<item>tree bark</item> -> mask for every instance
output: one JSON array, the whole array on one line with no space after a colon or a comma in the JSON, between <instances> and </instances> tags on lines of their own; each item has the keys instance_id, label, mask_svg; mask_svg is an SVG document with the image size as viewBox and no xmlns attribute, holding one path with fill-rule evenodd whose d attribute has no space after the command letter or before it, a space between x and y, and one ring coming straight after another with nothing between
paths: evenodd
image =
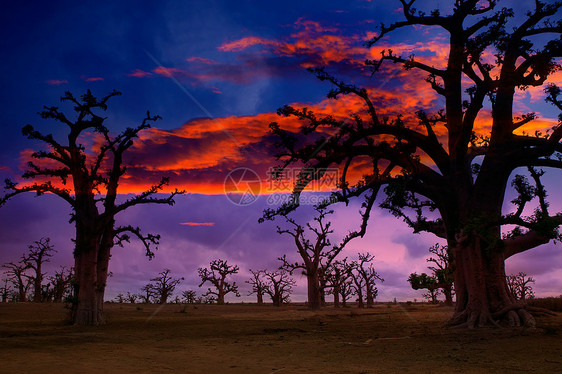
<instances>
[{"instance_id":1,"label":"tree bark","mask_svg":"<svg viewBox=\"0 0 562 374\"><path fill-rule=\"evenodd\" d=\"M321 295L321 289L320 285L318 272L312 272L308 271L307 274L308 299L308 305L311 310L319 310L322 304Z\"/></svg>"},{"instance_id":2,"label":"tree bark","mask_svg":"<svg viewBox=\"0 0 562 374\"><path fill-rule=\"evenodd\" d=\"M502 252L496 248L484 245L484 239L477 235L471 239L458 243L454 250L455 262L455 286L457 302L454 314L449 323L451 325L462 325L469 328L480 327L487 325L497 325L501 321L505 321L511 326L518 326L522 325L530 327L535 326L535 320L513 297L509 292L505 275L504 256ZM497 239L500 240L498 232Z\"/></svg>"}]
</instances>

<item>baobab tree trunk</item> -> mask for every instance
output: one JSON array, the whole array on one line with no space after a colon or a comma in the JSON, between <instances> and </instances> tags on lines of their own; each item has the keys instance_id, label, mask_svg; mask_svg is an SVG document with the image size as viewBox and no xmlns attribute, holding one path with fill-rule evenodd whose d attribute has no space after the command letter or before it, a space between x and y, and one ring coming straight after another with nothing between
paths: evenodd
<instances>
[{"instance_id":1,"label":"baobab tree trunk","mask_svg":"<svg viewBox=\"0 0 562 374\"><path fill-rule=\"evenodd\" d=\"M450 306L454 305L453 304L452 297L452 287L451 285L447 285L447 286L442 287L443 293L445 297L445 305Z\"/></svg>"},{"instance_id":2,"label":"baobab tree trunk","mask_svg":"<svg viewBox=\"0 0 562 374\"><path fill-rule=\"evenodd\" d=\"M308 271L307 274L308 299L308 305L311 310L316 310L320 309L322 304L321 293L321 289L320 285L318 272L312 271Z\"/></svg>"},{"instance_id":3,"label":"baobab tree trunk","mask_svg":"<svg viewBox=\"0 0 562 374\"><path fill-rule=\"evenodd\" d=\"M460 242L454 247L456 304L455 313L448 324L455 325L462 325L472 328L491 324L496 326L498 320L507 320L510 326L516 326L523 325L531 327L535 325L535 321L531 314L518 304L509 292L505 275L504 256L501 250L489 246L490 236L486 236L488 243L484 244L484 238L477 234L471 238ZM497 238L499 243L499 232Z\"/></svg>"},{"instance_id":4,"label":"baobab tree trunk","mask_svg":"<svg viewBox=\"0 0 562 374\"><path fill-rule=\"evenodd\" d=\"M108 272L108 264L110 256L110 248L104 245L106 241L94 235L87 235L83 232L77 230L77 234L75 254L75 298L73 308L72 318L75 325L99 325L103 320L103 311L104 295Z\"/></svg>"},{"instance_id":5,"label":"baobab tree trunk","mask_svg":"<svg viewBox=\"0 0 562 374\"><path fill-rule=\"evenodd\" d=\"M217 298L217 304L220 305L226 304L225 303L224 299L225 297L224 290L223 292L220 288L218 291Z\"/></svg>"},{"instance_id":6,"label":"baobab tree trunk","mask_svg":"<svg viewBox=\"0 0 562 374\"><path fill-rule=\"evenodd\" d=\"M262 305L263 303L263 295L260 290L259 292L258 290L257 295L257 303L258 305Z\"/></svg>"},{"instance_id":7,"label":"baobab tree trunk","mask_svg":"<svg viewBox=\"0 0 562 374\"><path fill-rule=\"evenodd\" d=\"M334 303L334 307L337 308L340 306L339 297L340 287L336 285L336 286L333 287Z\"/></svg>"}]
</instances>

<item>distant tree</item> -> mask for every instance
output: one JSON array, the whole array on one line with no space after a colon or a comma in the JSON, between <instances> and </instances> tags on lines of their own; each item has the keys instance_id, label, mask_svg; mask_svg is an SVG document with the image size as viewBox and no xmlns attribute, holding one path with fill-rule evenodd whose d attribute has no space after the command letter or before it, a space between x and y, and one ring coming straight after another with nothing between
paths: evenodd
<instances>
[{"instance_id":1,"label":"distant tree","mask_svg":"<svg viewBox=\"0 0 562 374\"><path fill-rule=\"evenodd\" d=\"M49 258L53 255L52 253L56 251L50 242L50 238L46 237L34 242L33 244L29 245L29 249L27 253L22 256L22 261L29 269L33 270L33 274L27 275L26 276L33 285L34 292L33 295L33 302L42 302L42 283L45 275L42 271L43 264L50 261Z\"/></svg>"},{"instance_id":2,"label":"distant tree","mask_svg":"<svg viewBox=\"0 0 562 374\"><path fill-rule=\"evenodd\" d=\"M434 277L436 278L438 286L442 291L445 297L445 304L449 306L454 305L452 300L454 277L454 267L448 249L447 245L439 245L438 243L429 248L429 252L436 256L434 257L430 257L427 261L435 264L435 266L429 266L428 268L433 271Z\"/></svg>"},{"instance_id":3,"label":"distant tree","mask_svg":"<svg viewBox=\"0 0 562 374\"><path fill-rule=\"evenodd\" d=\"M266 287L264 278L263 278L265 274L265 270L260 270L254 271L250 269L252 276L251 280L244 281L252 286L252 290L247 294L249 295L256 294L258 306L263 304L263 296L265 292Z\"/></svg>"},{"instance_id":4,"label":"distant tree","mask_svg":"<svg viewBox=\"0 0 562 374\"><path fill-rule=\"evenodd\" d=\"M279 258L282 263L281 268L287 271L292 275L295 270L302 269L303 273L307 279L308 303L309 308L314 310L319 309L322 305L322 295L325 281L321 277L325 271L335 259L345 246L354 236L347 235L339 245L332 245L328 236L334 231L331 228L331 222L326 221L326 216L333 213L333 210L327 210L320 207L316 207L317 216L313 218L314 224L307 223L306 227L311 234L312 232L313 239L308 239L305 235L305 227L296 223L294 219L290 218L285 214L282 214L291 229L282 229L278 226L276 231L280 234L287 234L293 237L296 246L302 261L293 263L289 261L285 255Z\"/></svg>"},{"instance_id":5,"label":"distant tree","mask_svg":"<svg viewBox=\"0 0 562 374\"><path fill-rule=\"evenodd\" d=\"M124 303L125 299L125 297L123 293L119 293L115 298L115 302L120 303Z\"/></svg>"},{"instance_id":6,"label":"distant tree","mask_svg":"<svg viewBox=\"0 0 562 374\"><path fill-rule=\"evenodd\" d=\"M505 274L505 259L557 239L562 221L562 214L549 211L545 191L539 180L543 172L533 168L542 167L555 171L562 169L562 126L541 130L542 124L529 125L536 117L536 113L517 113L514 103L522 91L530 87L540 88L560 69L561 45L560 1L530 1L517 9L499 8L499 0L456 0L426 12L429 1L398 0L402 18L389 25L380 25L366 45L378 49L370 51L376 59L365 61L365 68L386 82L392 69L391 64L413 72L407 75L420 83L426 82L433 96L424 94L424 100L429 104L423 109L418 99L415 108L393 108L394 103L376 88L366 88L345 82L321 68L310 69L318 78L333 85L327 96L333 100L345 96L346 103L353 103L352 115L321 115L307 108L283 107L277 113L301 121L300 131L285 130L276 122L269 124L280 146L277 156L281 163L275 174L281 176L284 168L301 167L301 176L295 184L291 200L273 213L282 215L298 207L299 197L307 185L323 178L328 167L340 167L342 175L332 200L349 203L350 199L365 198L362 213L366 224L372 207L383 190L386 196L380 206L408 224L414 232L428 232L446 240L455 264L454 270L456 301L455 310L449 324L471 328L486 325L498 325L497 321L535 326L534 317L509 295ZM429 57L422 51L401 55L380 43L388 43L388 37L413 28L430 39L439 34L443 43L439 53ZM519 170L531 176L536 183L517 200L515 212L504 213L506 192ZM560 89L555 86L547 86L548 101L561 110ZM537 202L536 209L523 209L531 199ZM403 82L402 87L417 87L417 83ZM407 94L407 90L396 87L400 93Z\"/></svg>"},{"instance_id":7,"label":"distant tree","mask_svg":"<svg viewBox=\"0 0 562 374\"><path fill-rule=\"evenodd\" d=\"M9 262L4 264L1 266L5 269L4 273L13 284L17 291L17 299L19 302L23 302L27 301L27 293L31 285L25 273L28 268L27 265L20 261L19 263Z\"/></svg>"},{"instance_id":8,"label":"distant tree","mask_svg":"<svg viewBox=\"0 0 562 374\"><path fill-rule=\"evenodd\" d=\"M423 289L427 289L428 293L421 295L427 299L433 304L437 304L437 296L439 293L439 284L437 278L434 276L427 275L425 272L419 275L416 273L411 273L408 279L408 281L414 290Z\"/></svg>"},{"instance_id":9,"label":"distant tree","mask_svg":"<svg viewBox=\"0 0 562 374\"><path fill-rule=\"evenodd\" d=\"M527 277L527 274L523 272L519 272L518 274L507 275L506 277L508 286L511 293L516 300L524 300L528 298L534 298L534 293L532 289L531 283L535 283L535 280L531 277Z\"/></svg>"},{"instance_id":10,"label":"distant tree","mask_svg":"<svg viewBox=\"0 0 562 374\"><path fill-rule=\"evenodd\" d=\"M184 302L188 304L193 304L196 302L197 298L196 291L192 290L187 290L182 292L182 297Z\"/></svg>"},{"instance_id":11,"label":"distant tree","mask_svg":"<svg viewBox=\"0 0 562 374\"><path fill-rule=\"evenodd\" d=\"M169 181L165 178L146 191L123 202L117 203L118 187L121 177L127 172L123 162L125 152L132 146L139 133L161 117L147 115L138 127L127 129L119 135L111 137L108 129L104 124L105 118L97 111L106 111L108 99L121 94L115 90L99 101L89 90L77 100L69 91L60 100L73 104L76 115L74 122L56 107L47 107L39 114L42 118L55 120L68 127L68 135L65 143L57 141L51 134L45 135L28 125L23 128L23 133L27 138L45 143L49 149L34 152L32 157L40 162L28 161L28 169L22 176L27 179L33 179L36 183L19 186L11 180L6 181L5 189L7 193L0 200L0 206L12 197L25 192L34 192L38 195L50 193L64 199L73 209L72 218L76 229L74 257L75 281L75 296L72 311L73 323L79 325L96 325L102 322L104 295L112 246L130 241L130 234L139 238L145 246L147 257L152 258L154 254L151 248L159 242L159 235L143 235L138 227L128 226L116 226L116 218L119 213L139 204L173 204L175 195L183 192L177 190L166 198L154 197ZM95 137L96 149L92 151L81 143ZM71 190L67 187L70 179Z\"/></svg>"},{"instance_id":12,"label":"distant tree","mask_svg":"<svg viewBox=\"0 0 562 374\"><path fill-rule=\"evenodd\" d=\"M59 303L63 301L65 297L71 295L74 288L73 284L74 280L74 272L72 267L68 269L62 265L59 270L55 272L55 275L49 277L49 282L53 285L52 292L52 298L53 302Z\"/></svg>"},{"instance_id":13,"label":"distant tree","mask_svg":"<svg viewBox=\"0 0 562 374\"><path fill-rule=\"evenodd\" d=\"M359 276L363 278L364 284L365 295L367 307L372 307L374 304L374 300L378 294L378 290L376 286L376 282L379 281L383 282L384 280L375 270L372 263L374 259L374 255L368 253L358 255L358 260L353 263L352 270L357 272Z\"/></svg>"},{"instance_id":14,"label":"distant tree","mask_svg":"<svg viewBox=\"0 0 562 374\"><path fill-rule=\"evenodd\" d=\"M335 309L340 306L340 298L345 307L345 304L352 292L350 274L351 269L350 268L351 264L347 263L347 257L342 260L334 261L328 268L326 272L326 282L329 289L328 292L333 295L334 305Z\"/></svg>"},{"instance_id":15,"label":"distant tree","mask_svg":"<svg viewBox=\"0 0 562 374\"><path fill-rule=\"evenodd\" d=\"M290 294L292 293L292 289L297 283L291 278L289 273L283 270L269 272L264 270L264 277L266 278L266 282L264 291L270 296L272 301L274 305L279 307L286 303L290 303Z\"/></svg>"},{"instance_id":16,"label":"distant tree","mask_svg":"<svg viewBox=\"0 0 562 374\"><path fill-rule=\"evenodd\" d=\"M225 279L229 276L238 273L239 269L237 265L232 266L228 264L226 260L217 259L210 262L210 268L198 268L198 273L201 280L200 287L208 281L215 289L208 288L207 292L202 297L214 295L216 298L217 304L223 305L224 303L225 296L230 293L234 293L237 297L241 297L238 291L238 287L235 282L230 283Z\"/></svg>"},{"instance_id":17,"label":"distant tree","mask_svg":"<svg viewBox=\"0 0 562 374\"><path fill-rule=\"evenodd\" d=\"M157 299L159 304L163 304L167 303L169 297L171 297L176 287L185 278L172 278L170 275L170 269L165 269L156 277L151 279L152 288L153 296Z\"/></svg>"},{"instance_id":18,"label":"distant tree","mask_svg":"<svg viewBox=\"0 0 562 374\"><path fill-rule=\"evenodd\" d=\"M2 286L0 289L0 299L2 303L6 303L8 300L11 291L10 287L8 287L9 280L7 278L3 278L5 279L2 279Z\"/></svg>"},{"instance_id":19,"label":"distant tree","mask_svg":"<svg viewBox=\"0 0 562 374\"><path fill-rule=\"evenodd\" d=\"M139 297L139 295L138 294L130 293L132 292L127 292L126 297L125 295L125 300L130 303L133 304L134 304Z\"/></svg>"},{"instance_id":20,"label":"distant tree","mask_svg":"<svg viewBox=\"0 0 562 374\"><path fill-rule=\"evenodd\" d=\"M147 284L141 288L141 293L139 293L139 297L142 303L148 304L152 302L155 296L154 284L148 283L150 284Z\"/></svg>"}]
</instances>

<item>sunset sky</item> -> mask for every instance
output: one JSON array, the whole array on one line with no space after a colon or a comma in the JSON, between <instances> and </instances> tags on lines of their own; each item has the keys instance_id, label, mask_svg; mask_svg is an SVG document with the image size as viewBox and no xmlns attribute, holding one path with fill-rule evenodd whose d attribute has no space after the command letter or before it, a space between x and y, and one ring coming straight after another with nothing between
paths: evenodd
<instances>
[{"instance_id":1,"label":"sunset sky","mask_svg":"<svg viewBox=\"0 0 562 374\"><path fill-rule=\"evenodd\" d=\"M437 109L441 103L424 79L424 75L387 65L383 73L372 77L362 61L379 56L381 49L390 47L398 54L406 56L415 53L417 58L442 67L446 58L446 35L433 28L408 28L395 33L371 50L364 46L381 22L388 24L400 18L399 1L285 1L276 3L254 1L70 2L12 2L0 12L1 88L0 178L19 178L31 151L40 146L22 137L21 128L29 123L42 132L64 138L65 130L61 125L40 119L37 113L45 105L70 109L58 100L68 90L77 96L89 89L100 98L115 89L123 93L109 102L106 125L115 133L139 124L148 110L163 117L152 129L144 131L126 158L130 170L120 187L123 193L140 192L164 176L171 177L171 187L185 189L190 193L177 198L176 206L138 206L119 216L119 222L140 226L146 232L162 234L161 246L151 262L145 257L139 241L113 250L106 299L112 299L118 292L136 292L162 269L169 268L174 276L186 277L179 290L198 289L197 268L218 257L241 267L236 279L247 302L249 269L275 269L279 264L277 258L285 253L296 260L298 255L290 237L277 235L275 226L283 221L257 223L264 209L286 197L287 186L268 182L268 170L275 165L273 141L267 130L270 122L278 121L286 128L295 130L300 124L278 117L275 110L286 104L311 108L320 113L345 118L361 109L354 98L325 99L330 86L317 80L306 68L326 66L336 76L369 88L387 115L402 113L407 121L418 109ZM421 298L421 292L412 290L406 280L411 272L426 272L427 248L439 241L430 234L413 235L408 227L385 212L376 210L365 238L351 242L341 257L368 251L376 256L374 265L385 281L379 288L379 300ZM68 223L70 210L65 202L51 195L37 198L31 194L17 196L0 209L0 263L17 260L31 242L49 236L58 250L47 269L50 273L60 265L72 265L73 226ZM562 294L562 251L551 243L507 260L507 273L525 272L536 279L535 290L538 296L556 296ZM537 112L540 116L526 130L549 128L556 124L557 113L545 100L541 87L518 93L515 109L517 113ZM236 204L224 194L233 185L228 173L239 168L249 168L262 183L245 179L250 188L260 188L260 194L252 204ZM334 243L359 224L359 200L347 207L335 206ZM562 210L559 171L551 170L546 179L552 210ZM514 7L521 15L534 1L501 1L500 6ZM312 218L311 206L303 206L295 216L302 223ZM305 300L304 279L296 273L299 284L292 299ZM451 1L426 1L428 11L438 6L445 14ZM332 187L326 182L318 193L305 196L313 200ZM484 130L490 117L484 110L479 122ZM560 71L550 81L562 84Z\"/></svg>"}]
</instances>

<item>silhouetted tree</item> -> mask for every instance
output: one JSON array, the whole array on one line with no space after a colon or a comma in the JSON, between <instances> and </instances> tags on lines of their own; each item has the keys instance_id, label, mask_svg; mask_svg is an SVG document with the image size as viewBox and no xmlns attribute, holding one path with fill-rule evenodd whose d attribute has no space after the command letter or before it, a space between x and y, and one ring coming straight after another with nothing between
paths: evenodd
<instances>
[{"instance_id":1,"label":"silhouetted tree","mask_svg":"<svg viewBox=\"0 0 562 374\"><path fill-rule=\"evenodd\" d=\"M130 303L134 304L139 297L139 296L140 295L128 292L127 293L125 297L125 300Z\"/></svg>"},{"instance_id":2,"label":"silhouetted tree","mask_svg":"<svg viewBox=\"0 0 562 374\"><path fill-rule=\"evenodd\" d=\"M451 257L448 252L448 247L442 245L436 244L429 248L429 252L435 255L435 257L430 257L427 261L435 264L435 266L429 266L428 268L433 271L434 277L436 278L438 287L442 290L442 292L445 297L445 304L449 306L454 305L452 300L454 277L454 267L451 260Z\"/></svg>"},{"instance_id":3,"label":"silhouetted tree","mask_svg":"<svg viewBox=\"0 0 562 374\"><path fill-rule=\"evenodd\" d=\"M438 302L437 297L439 293L439 284L437 279L435 276L431 276L425 273L419 275L416 273L411 273L408 279L408 281L414 290L423 289L427 289L428 293L421 295L425 298L429 300L432 304L436 304Z\"/></svg>"},{"instance_id":4,"label":"silhouetted tree","mask_svg":"<svg viewBox=\"0 0 562 374\"><path fill-rule=\"evenodd\" d=\"M210 270L206 268L198 268L198 274L202 281L199 286L200 287L207 282L211 283L215 289L208 288L207 292L202 296L204 297L212 295L216 296L217 304L224 305L224 299L227 294L234 293L237 297L241 297L238 291L238 287L235 282L230 283L225 280L230 275L237 274L240 268L236 265L232 266L228 265L226 260L217 259L210 262Z\"/></svg>"},{"instance_id":5,"label":"silhouetted tree","mask_svg":"<svg viewBox=\"0 0 562 374\"><path fill-rule=\"evenodd\" d=\"M27 301L27 293L29 289L31 284L26 276L25 272L28 268L27 265L20 261L19 263L9 262L4 264L1 266L5 269L4 273L7 277L13 284L17 291L17 301L22 302Z\"/></svg>"},{"instance_id":6,"label":"silhouetted tree","mask_svg":"<svg viewBox=\"0 0 562 374\"><path fill-rule=\"evenodd\" d=\"M63 301L65 297L70 295L72 293L74 286L73 287L74 276L73 267L67 270L65 266L61 266L59 271L56 271L54 276L50 276L49 279L50 283L53 285L52 292L52 298L53 302L59 303Z\"/></svg>"},{"instance_id":7,"label":"silhouetted tree","mask_svg":"<svg viewBox=\"0 0 562 374\"><path fill-rule=\"evenodd\" d=\"M172 278L170 275L170 269L164 269L157 277L150 279L152 287L153 297L157 299L159 304L163 304L167 303L168 299L173 293L176 287L185 278Z\"/></svg>"},{"instance_id":8,"label":"silhouetted tree","mask_svg":"<svg viewBox=\"0 0 562 374\"><path fill-rule=\"evenodd\" d=\"M306 227L314 238L312 241L305 236L305 227L296 223L294 219L290 218L286 215L283 215L286 221L290 225L291 229L282 229L278 226L276 231L280 234L287 234L293 237L297 249L302 261L293 263L289 261L285 255L279 258L282 262L281 268L288 271L292 275L295 270L302 269L303 273L307 278L308 304L309 308L315 310L320 308L322 304L322 300L323 286L321 280L323 273L330 265L345 246L353 238L348 236L338 245L332 245L328 236L334 231L331 228L331 222L326 221L326 216L333 213L333 211L320 208L314 208L318 214L314 219L314 224L307 223Z\"/></svg>"},{"instance_id":9,"label":"silhouetted tree","mask_svg":"<svg viewBox=\"0 0 562 374\"><path fill-rule=\"evenodd\" d=\"M290 294L292 293L292 289L297 283L291 278L289 273L283 270L269 272L264 270L264 277L266 278L266 282L264 291L270 296L272 301L275 306L279 307L286 303L290 303Z\"/></svg>"},{"instance_id":10,"label":"silhouetted tree","mask_svg":"<svg viewBox=\"0 0 562 374\"><path fill-rule=\"evenodd\" d=\"M519 272L518 274L506 275L508 287L511 293L516 300L524 300L528 298L534 298L534 293L532 289L531 283L535 283L535 280L531 277L527 277L527 274L523 272Z\"/></svg>"},{"instance_id":11,"label":"silhouetted tree","mask_svg":"<svg viewBox=\"0 0 562 374\"><path fill-rule=\"evenodd\" d=\"M189 304L193 304L196 302L197 298L196 292L192 290L187 290L182 292L182 297L184 302Z\"/></svg>"},{"instance_id":12,"label":"silhouetted tree","mask_svg":"<svg viewBox=\"0 0 562 374\"><path fill-rule=\"evenodd\" d=\"M50 261L49 258L52 257L52 253L56 251L50 242L50 238L42 238L30 245L27 253L22 256L22 261L29 269L33 270L33 274L26 276L33 285L34 292L32 301L36 302L42 302L42 283L45 275L42 271L43 264Z\"/></svg>"},{"instance_id":13,"label":"silhouetted tree","mask_svg":"<svg viewBox=\"0 0 562 374\"><path fill-rule=\"evenodd\" d=\"M120 303L124 303L125 299L125 297L123 293L119 293L115 298L115 302Z\"/></svg>"},{"instance_id":14,"label":"silhouetted tree","mask_svg":"<svg viewBox=\"0 0 562 374\"><path fill-rule=\"evenodd\" d=\"M252 278L245 282L252 286L252 290L247 294L249 295L256 294L258 306L263 304L263 296L265 292L266 284L265 286L265 281L263 277L265 274L265 270L254 271L250 269L251 275L252 273Z\"/></svg>"},{"instance_id":15,"label":"silhouetted tree","mask_svg":"<svg viewBox=\"0 0 562 374\"><path fill-rule=\"evenodd\" d=\"M151 303L153 299L155 296L154 285L150 283L148 284L147 284L141 288L141 293L139 293L139 297L142 303L146 303L147 304Z\"/></svg>"},{"instance_id":16,"label":"silhouetted tree","mask_svg":"<svg viewBox=\"0 0 562 374\"><path fill-rule=\"evenodd\" d=\"M141 131L150 127L150 123L160 118L149 113L137 128L129 128L113 138L104 123L105 119L97 112L107 110L107 100L121 94L115 91L99 100L88 90L79 101L68 91L60 100L74 105L75 119L70 119L56 107L46 107L40 114L43 119L53 119L68 127L67 143L58 142L51 134L45 135L28 125L23 128L23 133L27 138L45 143L48 147L47 151L41 150L33 153L32 157L40 162L28 161L28 169L22 176L27 179L35 179L36 183L20 186L7 179L5 188L8 192L0 201L0 206L13 196L26 192L34 192L38 194L51 193L65 200L73 209L72 217L76 230L74 257L75 261L75 304L72 311L73 323L80 325L96 325L102 321L104 296L112 247L116 244L121 245L133 235L139 238L145 246L147 257L152 258L154 254L151 247L159 242L159 235L143 235L138 227L129 226L116 226L115 220L118 214L135 205L152 203L172 205L174 196L182 192L176 191L166 198L153 197L169 182L164 178L146 191L121 203L117 203L118 186L121 178L127 171L123 163L123 156ZM81 143L91 137L101 142L92 153ZM70 181L71 189L67 186Z\"/></svg>"},{"instance_id":17,"label":"silhouetted tree","mask_svg":"<svg viewBox=\"0 0 562 374\"><path fill-rule=\"evenodd\" d=\"M367 253L364 254L358 254L358 260L354 262L352 267L358 274L360 276L364 279L364 285L365 295L367 307L372 307L374 304L374 300L378 294L378 290L376 286L376 282L379 281L384 282L384 280L375 270L372 263L374 259L374 255Z\"/></svg>"},{"instance_id":18,"label":"silhouetted tree","mask_svg":"<svg viewBox=\"0 0 562 374\"><path fill-rule=\"evenodd\" d=\"M357 235L364 234L369 214L382 187L387 197L380 205L406 222L416 232L426 231L445 239L455 265L454 280L457 303L449 324L470 327L496 324L498 320L533 326L535 321L528 311L510 297L505 276L504 260L557 238L562 215L549 212L540 178L541 172L533 167L562 168L561 153L562 125L551 131L526 132L524 127L536 117L534 112L517 116L513 111L514 97L519 90L541 86L559 66L556 59L561 54L559 0L546 3L537 0L529 12L514 19L514 10L504 8L497 10L497 0L457 0L444 15L438 10L426 13L415 8L416 0L399 0L404 19L389 26L382 25L367 46L375 46L395 31L407 27L428 27L447 34L447 49L441 65L435 60L428 64L416 56L399 56L389 49L382 52L380 59L365 62L374 74L388 74L387 62L427 74L426 81L439 98L431 103L445 103L443 107L433 112L418 110L415 119L400 112L392 119L385 100L376 96L378 92L342 82L322 69L312 70L319 79L330 82L334 87L328 96L335 99L342 95L349 95L364 103L364 110L355 110L351 119L318 116L307 108L282 107L278 112L282 115L297 117L303 124L300 135L285 131L275 122L270 126L282 145L278 157L283 163L275 174L282 175L283 169L293 165L303 165L306 169L295 185L292 201L265 215L286 214L298 206L300 192L312 181L321 179L327 167L341 165L342 177L333 200L348 202L351 198L364 196L363 223ZM520 168L527 168L536 185L520 193L515 214L501 214L506 190L513 173ZM562 109L558 87L548 86L548 101ZM534 198L539 209L526 217L524 211L525 203ZM478 126L490 109L491 126ZM502 226L515 225L516 229L502 238ZM359 182L350 181L349 176L365 174ZM366 170L366 158L372 166Z\"/></svg>"},{"instance_id":19,"label":"silhouetted tree","mask_svg":"<svg viewBox=\"0 0 562 374\"><path fill-rule=\"evenodd\" d=\"M2 283L3 283L2 287L0 289L0 299L2 303L6 303L8 300L9 296L11 292L10 288L8 286L9 279L2 279Z\"/></svg>"}]
</instances>

